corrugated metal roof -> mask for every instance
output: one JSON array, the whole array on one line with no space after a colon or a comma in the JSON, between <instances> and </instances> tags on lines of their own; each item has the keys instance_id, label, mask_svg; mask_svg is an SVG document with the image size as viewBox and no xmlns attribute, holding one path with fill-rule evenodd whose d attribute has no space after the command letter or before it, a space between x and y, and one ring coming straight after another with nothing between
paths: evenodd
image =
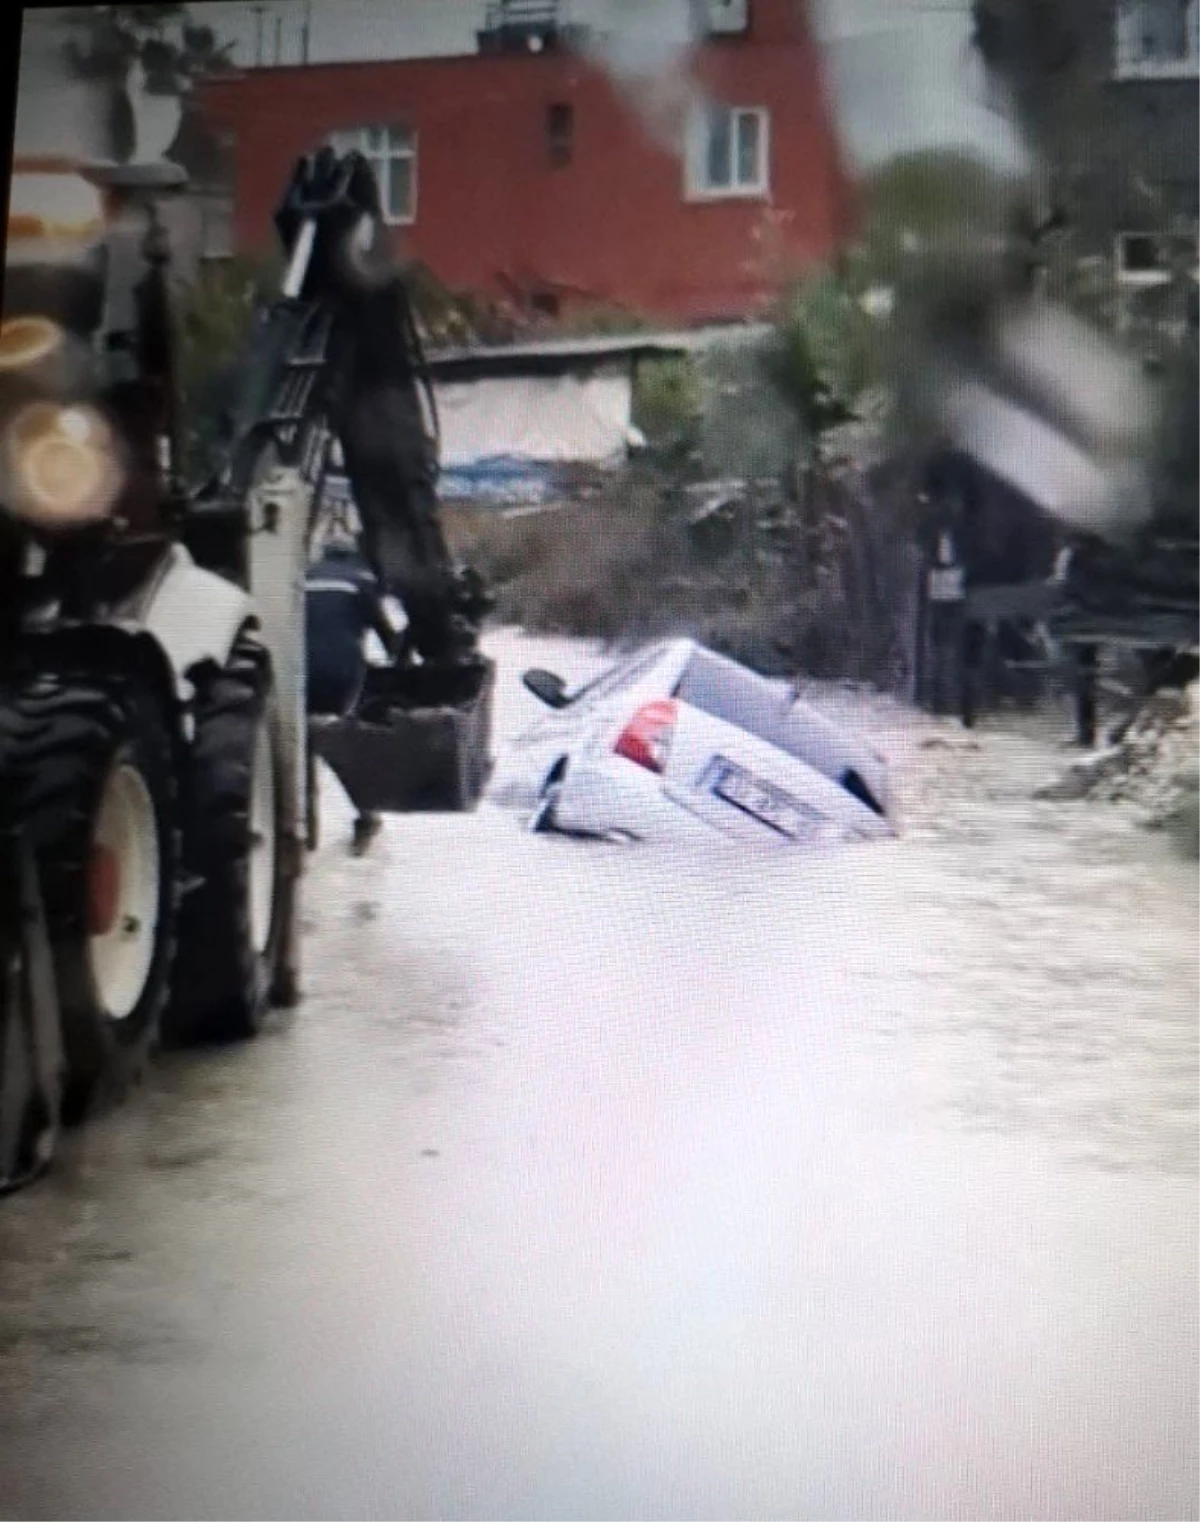
<instances>
[{"instance_id":1,"label":"corrugated metal roof","mask_svg":"<svg viewBox=\"0 0 1200 1522\"><path fill-rule=\"evenodd\" d=\"M734 324L686 330L554 339L506 345L468 347L430 351L429 364L434 373L463 369L497 372L529 369L564 368L595 361L678 355L724 344L738 344L759 340L770 330L767 324Z\"/></svg>"}]
</instances>

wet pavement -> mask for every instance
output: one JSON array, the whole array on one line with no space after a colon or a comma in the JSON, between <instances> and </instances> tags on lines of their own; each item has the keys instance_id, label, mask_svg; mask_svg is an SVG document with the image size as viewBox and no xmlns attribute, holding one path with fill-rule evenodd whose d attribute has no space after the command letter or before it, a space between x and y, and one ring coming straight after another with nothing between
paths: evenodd
<instances>
[{"instance_id":1,"label":"wet pavement","mask_svg":"<svg viewBox=\"0 0 1200 1522\"><path fill-rule=\"evenodd\" d=\"M0 1206L0 1504L7 1517L1197 1517L1197 897L1195 872L1114 808L1028 801L1058 759L1050 736L991 728L973 742L878 702L841 695L830 706L867 725L897 757L905 838L808 857L659 851L531 837L498 808L464 819L394 820L363 862L344 853L349 819L335 797L306 892L307 1002L254 1046L163 1061L137 1100L73 1140L53 1178ZM499 724L518 722L522 700L508 667ZM545 648L508 639L503 656L545 665Z\"/></svg>"}]
</instances>

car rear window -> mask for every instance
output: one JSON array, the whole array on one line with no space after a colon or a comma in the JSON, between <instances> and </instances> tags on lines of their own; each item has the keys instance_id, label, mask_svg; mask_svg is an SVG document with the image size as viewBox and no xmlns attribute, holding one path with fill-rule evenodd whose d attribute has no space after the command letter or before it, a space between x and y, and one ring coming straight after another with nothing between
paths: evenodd
<instances>
[{"instance_id":1,"label":"car rear window","mask_svg":"<svg viewBox=\"0 0 1200 1522\"><path fill-rule=\"evenodd\" d=\"M636 683L662 657L665 647L658 645L642 651L625 661L607 669L571 696L571 705L579 704L584 705L599 701Z\"/></svg>"},{"instance_id":2,"label":"car rear window","mask_svg":"<svg viewBox=\"0 0 1200 1522\"><path fill-rule=\"evenodd\" d=\"M688 663L674 694L682 701L716 718L736 725L763 740L775 742L781 716L786 706L787 696L782 687L713 652L697 649Z\"/></svg>"},{"instance_id":3,"label":"car rear window","mask_svg":"<svg viewBox=\"0 0 1200 1522\"><path fill-rule=\"evenodd\" d=\"M737 726L757 738L770 743L836 781L855 766L855 749L837 727L807 704L796 701L787 684L760 676L724 657L699 648L689 662L674 695L695 708Z\"/></svg>"}]
</instances>

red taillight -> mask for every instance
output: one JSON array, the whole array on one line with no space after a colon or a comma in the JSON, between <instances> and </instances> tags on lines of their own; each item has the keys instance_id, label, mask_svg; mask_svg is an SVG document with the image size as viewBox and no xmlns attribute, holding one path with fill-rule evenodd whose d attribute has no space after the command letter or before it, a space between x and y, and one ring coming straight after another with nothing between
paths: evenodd
<instances>
[{"instance_id":1,"label":"red taillight","mask_svg":"<svg viewBox=\"0 0 1200 1522\"><path fill-rule=\"evenodd\" d=\"M634 715L617 740L615 750L617 754L659 775L665 770L672 732L676 721L677 705L672 699L653 701L642 706Z\"/></svg>"}]
</instances>

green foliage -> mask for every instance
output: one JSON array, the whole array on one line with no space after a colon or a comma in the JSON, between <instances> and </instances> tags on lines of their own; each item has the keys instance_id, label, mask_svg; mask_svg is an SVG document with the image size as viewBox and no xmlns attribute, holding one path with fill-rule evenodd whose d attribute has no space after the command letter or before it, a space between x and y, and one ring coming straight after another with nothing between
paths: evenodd
<instances>
[{"instance_id":1,"label":"green foliage","mask_svg":"<svg viewBox=\"0 0 1200 1522\"><path fill-rule=\"evenodd\" d=\"M471 296L453 292L441 282L429 267L420 261L412 261L405 267L405 278L411 302L419 324L430 345L434 347L458 347L481 341L487 333L487 314Z\"/></svg>"},{"instance_id":2,"label":"green foliage","mask_svg":"<svg viewBox=\"0 0 1200 1522\"><path fill-rule=\"evenodd\" d=\"M1002 235L1013 226L1023 194L1020 180L995 172L968 153L934 150L896 155L871 176L864 187L867 212L860 257L874 280L892 281L915 262L939 251L971 250Z\"/></svg>"},{"instance_id":3,"label":"green foliage","mask_svg":"<svg viewBox=\"0 0 1200 1522\"><path fill-rule=\"evenodd\" d=\"M1001 273L1005 235L1020 213L1018 182L993 172L971 156L955 151L923 151L896 156L864 183L866 214L860 242L836 267L801 282L780 305L762 357L766 377L801 422L813 455L819 456L830 431L861 418L869 397L874 419L895 428L897 419L877 404L879 393L895 381L911 352L908 339L932 300L941 300L956 282L969 287ZM882 308L870 303L882 294Z\"/></svg>"},{"instance_id":4,"label":"green foliage","mask_svg":"<svg viewBox=\"0 0 1200 1522\"><path fill-rule=\"evenodd\" d=\"M802 284L784 304L762 354L762 364L769 382L797 416L808 439L816 446L829 430L856 417L858 401L876 375L877 352L875 321L866 314L853 288L834 275L824 275Z\"/></svg>"},{"instance_id":5,"label":"green foliage","mask_svg":"<svg viewBox=\"0 0 1200 1522\"><path fill-rule=\"evenodd\" d=\"M840 457L852 458L896 428L893 379L898 327L890 309L891 288L874 284L867 259L861 255L840 269L802 283L781 307L761 357L762 368L774 392L781 397L798 420L806 442L801 454L809 465L831 464Z\"/></svg>"},{"instance_id":6,"label":"green foliage","mask_svg":"<svg viewBox=\"0 0 1200 1522\"><path fill-rule=\"evenodd\" d=\"M210 469L252 333L257 310L279 286L280 263L277 255L271 259L239 258L201 266L195 284L183 293L178 309L179 357L178 374L186 435L184 441L185 473L194 480Z\"/></svg>"},{"instance_id":7,"label":"green foliage","mask_svg":"<svg viewBox=\"0 0 1200 1522\"><path fill-rule=\"evenodd\" d=\"M703 517L697 517L698 498L641 469L610 478L593 498L535 514L511 517L492 509L445 508L444 519L454 550L482 573L497 595L498 617L538 632L579 635L618 642L686 632L764 671L788 671L892 684L900 672L912 576L889 500L861 498L829 482L804 505L769 487L736 493Z\"/></svg>"},{"instance_id":8,"label":"green foliage","mask_svg":"<svg viewBox=\"0 0 1200 1522\"><path fill-rule=\"evenodd\" d=\"M188 5L168 4L95 6L67 11L65 19L73 34L67 44L67 59L83 78L122 78L136 59L146 71L148 89L151 93L184 94L197 79L230 67L230 46L220 46L211 27L193 22Z\"/></svg>"},{"instance_id":9,"label":"green foliage","mask_svg":"<svg viewBox=\"0 0 1200 1522\"><path fill-rule=\"evenodd\" d=\"M638 366L634 383L632 412L633 422L652 446L670 446L694 435L701 408L700 388L695 362L688 356L643 360Z\"/></svg>"},{"instance_id":10,"label":"green foliage","mask_svg":"<svg viewBox=\"0 0 1200 1522\"><path fill-rule=\"evenodd\" d=\"M650 325L643 317L620 308L593 306L574 313L554 324L555 333L562 336L581 337L617 337L646 331Z\"/></svg>"},{"instance_id":11,"label":"green foliage","mask_svg":"<svg viewBox=\"0 0 1200 1522\"><path fill-rule=\"evenodd\" d=\"M731 341L705 348L696 359L701 401L699 448L701 466L710 477L752 480L767 478L778 479L789 474L806 449L807 439L799 414L787 397L773 385L764 365L761 343Z\"/></svg>"}]
</instances>

